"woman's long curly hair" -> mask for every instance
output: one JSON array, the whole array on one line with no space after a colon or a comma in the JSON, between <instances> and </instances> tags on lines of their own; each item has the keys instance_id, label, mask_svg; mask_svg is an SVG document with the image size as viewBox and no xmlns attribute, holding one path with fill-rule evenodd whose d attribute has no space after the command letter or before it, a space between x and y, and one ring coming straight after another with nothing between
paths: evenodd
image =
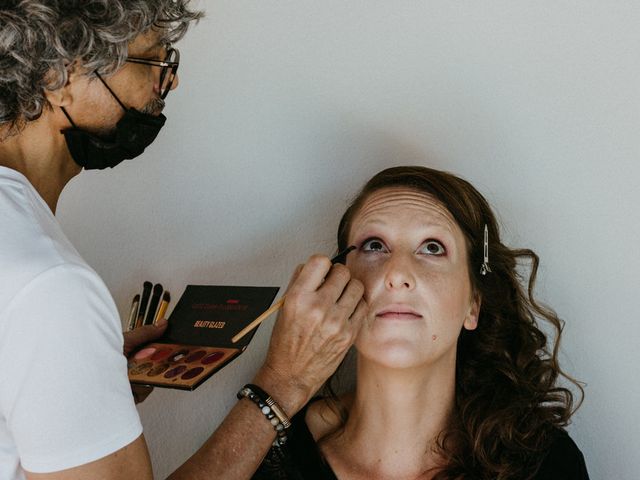
<instances>
[{"instance_id":1,"label":"woman's long curly hair","mask_svg":"<svg viewBox=\"0 0 640 480\"><path fill-rule=\"evenodd\" d=\"M45 90L54 90L66 84L71 67L80 64L89 72L98 71L107 75L119 69L126 60L129 43L139 35L154 27L163 30L167 43L177 41L185 34L190 23L200 18L203 13L189 9L189 0L3 0L0 6L0 140L18 132L27 122L38 119L48 104L45 95Z\"/></svg>"},{"instance_id":2,"label":"woman's long curly hair","mask_svg":"<svg viewBox=\"0 0 640 480\"><path fill-rule=\"evenodd\" d=\"M447 208L463 232L468 252L468 267L472 289L482 298L477 329L461 331L457 347L455 405L448 427L437 439L437 452L443 460L443 468L434 476L438 480L469 479L526 480L531 478L539 467L554 430L565 427L574 411L574 397L572 391L557 383L562 376L580 391L580 404L584 393L581 385L563 372L558 364L558 352L563 323L552 309L537 303L533 294L539 261L537 255L530 249L510 249L501 242L497 221L486 199L468 182L450 173L423 167L391 167L375 175L364 187L342 217L338 231L338 246L341 251L347 246L352 220L368 197L377 190L393 187L405 187L431 195ZM348 413L334 392L335 374L325 386L325 392L345 424ZM480 271L484 256L484 234L485 224L488 228L489 265L492 272L482 275ZM553 339L549 340L537 324L540 319L553 328ZM528 279L522 278L517 271L528 264L530 268Z\"/></svg>"}]
</instances>

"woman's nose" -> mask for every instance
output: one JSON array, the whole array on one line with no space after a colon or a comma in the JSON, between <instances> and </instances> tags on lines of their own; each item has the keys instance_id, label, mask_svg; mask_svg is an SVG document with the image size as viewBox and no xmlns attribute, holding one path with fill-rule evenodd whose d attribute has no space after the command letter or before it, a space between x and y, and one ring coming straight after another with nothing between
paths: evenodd
<instances>
[{"instance_id":1,"label":"woman's nose","mask_svg":"<svg viewBox=\"0 0 640 480\"><path fill-rule=\"evenodd\" d=\"M385 274L385 287L390 290L405 289L410 290L414 289L416 283L415 278L410 260L404 256L398 255L393 255L387 262Z\"/></svg>"}]
</instances>

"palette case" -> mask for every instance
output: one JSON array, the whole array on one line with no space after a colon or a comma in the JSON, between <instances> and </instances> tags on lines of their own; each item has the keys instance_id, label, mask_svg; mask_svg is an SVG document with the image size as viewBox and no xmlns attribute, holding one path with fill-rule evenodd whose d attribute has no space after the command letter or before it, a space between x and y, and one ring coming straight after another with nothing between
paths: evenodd
<instances>
[{"instance_id":1,"label":"palette case","mask_svg":"<svg viewBox=\"0 0 640 480\"><path fill-rule=\"evenodd\" d=\"M128 360L128 374L130 383L157 387L193 390L218 371L240 355L248 346L257 328L248 333L236 343L232 343L231 339L270 306L278 291L278 287L188 285L168 320L169 324L165 333L160 339L141 348L132 354Z\"/></svg>"}]
</instances>

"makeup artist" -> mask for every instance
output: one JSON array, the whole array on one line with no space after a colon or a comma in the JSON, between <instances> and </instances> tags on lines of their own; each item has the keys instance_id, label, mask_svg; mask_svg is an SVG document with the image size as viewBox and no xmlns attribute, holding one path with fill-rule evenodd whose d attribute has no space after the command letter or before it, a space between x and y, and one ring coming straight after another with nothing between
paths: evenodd
<instances>
[{"instance_id":1,"label":"makeup artist","mask_svg":"<svg viewBox=\"0 0 640 480\"><path fill-rule=\"evenodd\" d=\"M125 352L160 335L164 327L147 327L122 335L117 309L104 284L66 238L54 216L60 194L68 182L84 169L104 169L140 155L157 136L166 119L161 113L167 96L178 84L179 51L172 46L202 14L191 9L188 0L4 0L0 5L0 366L0 476L1 480L36 479L152 479L150 460L126 372ZM332 266L327 257L315 256L293 274L287 293L287 300L274 327L267 358L254 379L253 396L245 394L206 443L170 478L201 479L249 479L272 445L284 438L275 430L306 403L337 366L356 335L366 310L361 282L351 279L346 266ZM279 404L278 421L269 420L255 404L269 395Z\"/></svg>"}]
</instances>

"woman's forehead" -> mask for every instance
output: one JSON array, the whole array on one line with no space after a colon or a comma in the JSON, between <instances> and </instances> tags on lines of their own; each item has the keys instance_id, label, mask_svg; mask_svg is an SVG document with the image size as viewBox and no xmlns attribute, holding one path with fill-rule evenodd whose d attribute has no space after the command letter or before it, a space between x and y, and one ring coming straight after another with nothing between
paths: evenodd
<instances>
[{"instance_id":1,"label":"woman's forehead","mask_svg":"<svg viewBox=\"0 0 640 480\"><path fill-rule=\"evenodd\" d=\"M383 219L393 219L399 216L408 217L418 216L422 219L428 219L445 227L451 229L458 226L448 209L437 199L428 193L407 187L388 187L373 192L367 196L361 206L355 214L352 221L352 228L361 225Z\"/></svg>"}]
</instances>

